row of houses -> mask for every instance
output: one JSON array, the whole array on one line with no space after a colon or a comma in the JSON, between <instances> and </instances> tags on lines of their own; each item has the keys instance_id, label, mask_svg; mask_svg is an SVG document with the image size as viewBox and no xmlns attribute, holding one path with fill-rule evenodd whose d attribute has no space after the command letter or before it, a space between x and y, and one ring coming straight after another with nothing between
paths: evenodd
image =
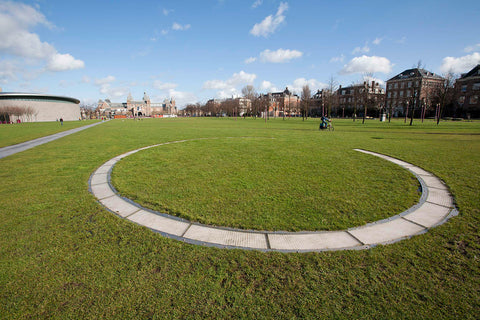
<instances>
[{"instance_id":1,"label":"row of houses","mask_svg":"<svg viewBox=\"0 0 480 320\"><path fill-rule=\"evenodd\" d=\"M299 114L300 110L301 100L299 96L291 92L287 87L284 91L278 92L273 92L265 94L261 94L257 99L251 99L243 97L219 99L211 99L207 101L204 109L193 110L193 115L209 116L227 115L239 115L237 116L252 115L253 113L262 114L268 111L268 115L272 117L295 116ZM189 114L187 109L187 115L192 115L191 113Z\"/></svg>"},{"instance_id":2,"label":"row of houses","mask_svg":"<svg viewBox=\"0 0 480 320\"><path fill-rule=\"evenodd\" d=\"M203 108L197 107L187 108L183 111L184 115L211 116L222 114L233 115L267 115L271 117L298 116L305 113L311 116L320 116L325 115L337 117L384 117L388 116L397 117L403 117L412 114L416 117L435 117L440 115L453 117L480 118L480 64L462 75L454 82L430 71L420 68L407 69L386 81L385 88L375 81L369 81L344 87L340 86L334 91L326 89L318 90L308 99L303 100L287 88L283 91L259 95L253 99L246 98L210 99Z\"/></svg>"},{"instance_id":3,"label":"row of houses","mask_svg":"<svg viewBox=\"0 0 480 320\"><path fill-rule=\"evenodd\" d=\"M347 116L362 116L368 108L368 116L380 116L384 114L396 117L410 115L414 112L415 117L438 116L440 112L445 116L470 118L480 118L480 65L476 65L472 70L460 76L454 83L452 78L446 78L421 68L407 69L386 81L385 89L374 81L345 87L340 86L333 94L326 90L319 90L312 98L313 113L330 115L342 117Z\"/></svg>"}]
</instances>

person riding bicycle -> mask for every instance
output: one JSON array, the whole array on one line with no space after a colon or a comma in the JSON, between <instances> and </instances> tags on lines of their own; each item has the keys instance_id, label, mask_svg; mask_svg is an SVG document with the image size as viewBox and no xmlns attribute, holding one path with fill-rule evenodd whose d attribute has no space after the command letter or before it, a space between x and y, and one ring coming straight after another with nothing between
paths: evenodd
<instances>
[{"instance_id":1,"label":"person riding bicycle","mask_svg":"<svg viewBox=\"0 0 480 320\"><path fill-rule=\"evenodd\" d=\"M326 116L322 116L321 118L321 122L319 128L319 129L324 130L322 129L327 129L328 127L328 122L330 122L330 118L329 120Z\"/></svg>"}]
</instances>

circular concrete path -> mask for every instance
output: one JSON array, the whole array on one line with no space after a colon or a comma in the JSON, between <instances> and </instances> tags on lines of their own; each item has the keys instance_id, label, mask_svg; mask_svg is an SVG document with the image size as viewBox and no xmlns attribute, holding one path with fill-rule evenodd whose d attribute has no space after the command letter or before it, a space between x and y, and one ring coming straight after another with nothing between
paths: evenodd
<instances>
[{"instance_id":1,"label":"circular concrete path","mask_svg":"<svg viewBox=\"0 0 480 320\"><path fill-rule=\"evenodd\" d=\"M103 206L120 217L149 228L165 236L189 243L224 248L252 249L266 251L301 252L356 249L366 249L381 244L389 244L427 232L431 228L444 223L450 218L458 214L454 205L454 201L445 184L436 176L412 164L384 155L359 149L354 150L390 161L412 172L420 182L422 189L422 195L418 204L403 212L390 218L378 221L362 226L340 231L318 231L314 232L254 231L221 227L217 227L196 223L166 214L144 208L130 200L120 196L110 182L110 176L113 166L120 160L139 151L154 147L200 139L191 139L157 144L128 152L113 158L102 165L92 174L89 180L90 190Z\"/></svg>"}]
</instances>

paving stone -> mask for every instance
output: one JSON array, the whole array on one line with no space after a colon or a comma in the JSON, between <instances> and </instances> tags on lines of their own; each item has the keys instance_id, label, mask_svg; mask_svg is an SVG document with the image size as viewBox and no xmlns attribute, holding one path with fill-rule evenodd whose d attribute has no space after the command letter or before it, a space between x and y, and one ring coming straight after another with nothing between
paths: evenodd
<instances>
[{"instance_id":1,"label":"paving stone","mask_svg":"<svg viewBox=\"0 0 480 320\"><path fill-rule=\"evenodd\" d=\"M439 189L433 188L429 188L428 191L428 195L426 201L429 202L451 208L452 206L453 208L453 200L448 191L446 190Z\"/></svg>"},{"instance_id":2,"label":"paving stone","mask_svg":"<svg viewBox=\"0 0 480 320\"><path fill-rule=\"evenodd\" d=\"M93 185L91 185L92 192L96 198L101 199L105 199L103 198L114 196L115 194L111 189L107 182L103 184Z\"/></svg>"},{"instance_id":3,"label":"paving stone","mask_svg":"<svg viewBox=\"0 0 480 320\"><path fill-rule=\"evenodd\" d=\"M103 165L99 167L94 173L95 174L101 174L108 173L112 166L110 165Z\"/></svg>"},{"instance_id":4,"label":"paving stone","mask_svg":"<svg viewBox=\"0 0 480 320\"><path fill-rule=\"evenodd\" d=\"M198 241L212 243L220 245L233 246L261 249L267 249L266 234L247 232L235 231L220 229L204 226L196 225L192 225L188 230L184 236L186 238Z\"/></svg>"},{"instance_id":5,"label":"paving stone","mask_svg":"<svg viewBox=\"0 0 480 320\"><path fill-rule=\"evenodd\" d=\"M136 223L147 227L154 230L177 236L182 236L187 229L191 223L181 221L174 219L169 218L153 213L143 210L141 210L130 216L127 219L132 221Z\"/></svg>"},{"instance_id":6,"label":"paving stone","mask_svg":"<svg viewBox=\"0 0 480 320\"><path fill-rule=\"evenodd\" d=\"M349 230L350 233L362 242L369 245L374 244L378 244L401 239L402 238L414 235L426 229L404 219L398 218L385 223L381 223L355 229Z\"/></svg>"},{"instance_id":7,"label":"paving stone","mask_svg":"<svg viewBox=\"0 0 480 320\"><path fill-rule=\"evenodd\" d=\"M91 179L91 185L101 184L104 183L108 183L108 175L105 173L101 174L94 174Z\"/></svg>"},{"instance_id":8,"label":"paving stone","mask_svg":"<svg viewBox=\"0 0 480 320\"><path fill-rule=\"evenodd\" d=\"M116 159L114 158L112 159L111 159L103 164L106 166L114 166L118 160L114 160Z\"/></svg>"},{"instance_id":9,"label":"paving stone","mask_svg":"<svg viewBox=\"0 0 480 320\"><path fill-rule=\"evenodd\" d=\"M423 176L432 176L432 174L427 171L424 170L420 168L415 166L412 166L407 169L418 175L421 175L423 179Z\"/></svg>"},{"instance_id":10,"label":"paving stone","mask_svg":"<svg viewBox=\"0 0 480 320\"><path fill-rule=\"evenodd\" d=\"M135 153L136 153L140 150L134 150L127 152L121 155L122 157L123 158Z\"/></svg>"},{"instance_id":11,"label":"paving stone","mask_svg":"<svg viewBox=\"0 0 480 320\"><path fill-rule=\"evenodd\" d=\"M390 157L386 158L385 159L387 160L398 165L403 167L408 168L412 167L412 164L411 164L407 162Z\"/></svg>"},{"instance_id":12,"label":"paving stone","mask_svg":"<svg viewBox=\"0 0 480 320\"><path fill-rule=\"evenodd\" d=\"M413 212L409 214L404 216L404 218L429 228L443 221L449 214L451 209L446 207L426 202L423 205Z\"/></svg>"},{"instance_id":13,"label":"paving stone","mask_svg":"<svg viewBox=\"0 0 480 320\"><path fill-rule=\"evenodd\" d=\"M391 157L363 150L356 150L379 157L397 164L417 174L424 180L428 195L426 202L414 211L404 216L384 223L373 224L345 231L306 233L272 233L268 234L236 230L227 230L214 227L192 224L187 221L178 220L144 210L114 194L108 183L108 173L112 166L121 159L140 150L148 149L155 146L150 146L125 153L110 160L96 170L91 179L91 191L107 208L132 221L157 231L196 241L224 246L229 246L260 249L268 249L267 240L272 250L284 250L301 251L345 249L390 242L402 239L419 233L443 221L448 215L453 205L453 199L442 181L428 172L411 164Z\"/></svg>"},{"instance_id":14,"label":"paving stone","mask_svg":"<svg viewBox=\"0 0 480 320\"><path fill-rule=\"evenodd\" d=\"M123 217L126 217L139 210L142 209L126 201L120 197L115 195L115 196L110 197L100 200L101 203L106 207L112 211Z\"/></svg>"},{"instance_id":15,"label":"paving stone","mask_svg":"<svg viewBox=\"0 0 480 320\"><path fill-rule=\"evenodd\" d=\"M348 248L363 245L345 231L340 231L338 232L326 232L306 234L294 233L281 234L279 233L272 233L268 234L269 241L271 249L282 250L318 250L337 249Z\"/></svg>"},{"instance_id":16,"label":"paving stone","mask_svg":"<svg viewBox=\"0 0 480 320\"><path fill-rule=\"evenodd\" d=\"M440 179L434 176L422 176L422 179L425 183L427 187L431 188L435 188L445 190L447 190L447 188L442 182Z\"/></svg>"}]
</instances>

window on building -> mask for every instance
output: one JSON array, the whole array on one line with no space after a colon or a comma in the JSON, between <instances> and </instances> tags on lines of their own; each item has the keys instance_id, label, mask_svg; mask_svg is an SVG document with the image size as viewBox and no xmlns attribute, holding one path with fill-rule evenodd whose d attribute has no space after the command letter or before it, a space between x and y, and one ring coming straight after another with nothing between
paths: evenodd
<instances>
[{"instance_id":1,"label":"window on building","mask_svg":"<svg viewBox=\"0 0 480 320\"><path fill-rule=\"evenodd\" d=\"M467 85L462 85L461 88L461 92L466 92L467 90Z\"/></svg>"},{"instance_id":2,"label":"window on building","mask_svg":"<svg viewBox=\"0 0 480 320\"><path fill-rule=\"evenodd\" d=\"M475 96L471 96L470 99L470 104L478 104L479 101L478 96L479 95L473 95Z\"/></svg>"},{"instance_id":3,"label":"window on building","mask_svg":"<svg viewBox=\"0 0 480 320\"><path fill-rule=\"evenodd\" d=\"M404 84L403 81L400 85L400 88L403 89L404 88Z\"/></svg>"},{"instance_id":4,"label":"window on building","mask_svg":"<svg viewBox=\"0 0 480 320\"><path fill-rule=\"evenodd\" d=\"M388 93L388 98L391 98L391 92Z\"/></svg>"},{"instance_id":5,"label":"window on building","mask_svg":"<svg viewBox=\"0 0 480 320\"><path fill-rule=\"evenodd\" d=\"M419 83L418 79L416 82L415 80L415 86L418 87Z\"/></svg>"},{"instance_id":6,"label":"window on building","mask_svg":"<svg viewBox=\"0 0 480 320\"><path fill-rule=\"evenodd\" d=\"M408 88L412 87L412 81L409 81L408 84Z\"/></svg>"},{"instance_id":7,"label":"window on building","mask_svg":"<svg viewBox=\"0 0 480 320\"><path fill-rule=\"evenodd\" d=\"M403 97L404 93L403 91L400 91L399 96L402 97Z\"/></svg>"},{"instance_id":8,"label":"window on building","mask_svg":"<svg viewBox=\"0 0 480 320\"><path fill-rule=\"evenodd\" d=\"M411 92L412 91L408 90L406 92L407 97L411 97Z\"/></svg>"},{"instance_id":9,"label":"window on building","mask_svg":"<svg viewBox=\"0 0 480 320\"><path fill-rule=\"evenodd\" d=\"M480 83L474 83L472 87L472 90L476 90L474 91L479 90L480 90Z\"/></svg>"},{"instance_id":10,"label":"window on building","mask_svg":"<svg viewBox=\"0 0 480 320\"><path fill-rule=\"evenodd\" d=\"M394 86L395 89L399 88L398 87L398 83L395 83Z\"/></svg>"},{"instance_id":11,"label":"window on building","mask_svg":"<svg viewBox=\"0 0 480 320\"><path fill-rule=\"evenodd\" d=\"M460 104L464 104L465 102L465 96L460 96L458 100L459 105Z\"/></svg>"},{"instance_id":12,"label":"window on building","mask_svg":"<svg viewBox=\"0 0 480 320\"><path fill-rule=\"evenodd\" d=\"M397 92L393 92L393 97L396 98L397 96Z\"/></svg>"},{"instance_id":13,"label":"window on building","mask_svg":"<svg viewBox=\"0 0 480 320\"><path fill-rule=\"evenodd\" d=\"M344 95L346 94L346 91L344 90L342 90L341 94Z\"/></svg>"}]
</instances>

